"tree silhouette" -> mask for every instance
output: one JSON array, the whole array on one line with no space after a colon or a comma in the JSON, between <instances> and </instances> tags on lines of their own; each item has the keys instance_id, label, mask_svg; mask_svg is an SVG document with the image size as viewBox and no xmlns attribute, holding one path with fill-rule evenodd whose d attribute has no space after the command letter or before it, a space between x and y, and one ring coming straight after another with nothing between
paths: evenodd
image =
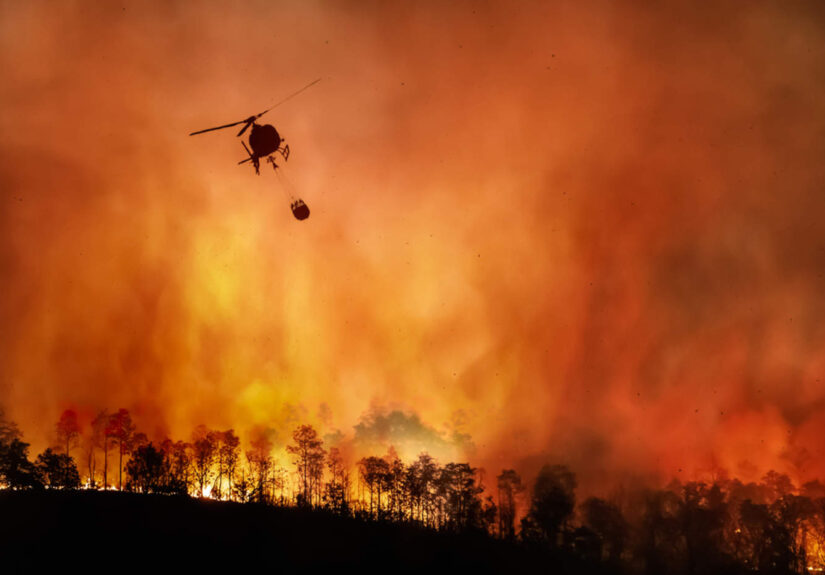
<instances>
[{"instance_id":1,"label":"tree silhouette","mask_svg":"<svg viewBox=\"0 0 825 575\"><path fill-rule=\"evenodd\" d=\"M740 523L746 552L747 562L756 570L769 573L774 572L776 565L783 563L787 566L790 561L785 554L789 537L775 520L770 511L769 505L756 503L746 500L740 506Z\"/></svg>"},{"instance_id":2,"label":"tree silhouette","mask_svg":"<svg viewBox=\"0 0 825 575\"><path fill-rule=\"evenodd\" d=\"M88 479L88 485L91 489L96 487L95 470L96 472L96 450L102 446L102 430L99 426L95 427L94 419L88 433L82 436L80 440L82 451L85 461L86 470Z\"/></svg>"},{"instance_id":3,"label":"tree silhouette","mask_svg":"<svg viewBox=\"0 0 825 575\"><path fill-rule=\"evenodd\" d=\"M12 422L4 421L3 415L0 411L0 484L12 489L24 489L36 487L41 485L37 468L28 460L28 452L29 444L23 441L16 425Z\"/></svg>"},{"instance_id":4,"label":"tree silhouette","mask_svg":"<svg viewBox=\"0 0 825 575\"><path fill-rule=\"evenodd\" d=\"M63 411L56 425L56 429L58 440L61 444L65 444L65 456L70 459L70 448L77 445L80 434L80 426L77 419L77 413L73 410L68 409Z\"/></svg>"},{"instance_id":5,"label":"tree silhouette","mask_svg":"<svg viewBox=\"0 0 825 575\"><path fill-rule=\"evenodd\" d=\"M191 457L190 453L191 449L190 445L181 441L173 441L170 439L165 439L161 444L161 449L164 456L164 469L166 476L164 483L168 492L172 493L183 494L189 493L192 482L191 477Z\"/></svg>"},{"instance_id":6,"label":"tree silhouette","mask_svg":"<svg viewBox=\"0 0 825 575\"><path fill-rule=\"evenodd\" d=\"M135 428L128 410L121 408L114 414L109 419L107 427L107 436L117 443L119 455L118 470L118 490L122 490L123 455L127 454L131 451L134 432Z\"/></svg>"},{"instance_id":7,"label":"tree silhouette","mask_svg":"<svg viewBox=\"0 0 825 575\"><path fill-rule=\"evenodd\" d=\"M225 476L227 480L227 492L231 500L232 496L232 484L240 454L240 440L233 430L229 429L220 435L219 448L219 475L218 496L222 495L222 485L220 482L220 477Z\"/></svg>"},{"instance_id":8,"label":"tree silhouette","mask_svg":"<svg viewBox=\"0 0 825 575\"><path fill-rule=\"evenodd\" d=\"M167 475L165 464L165 455L161 449L157 449L152 443L136 446L126 466L126 470L128 478L127 489L145 493L169 492L165 479Z\"/></svg>"},{"instance_id":9,"label":"tree silhouette","mask_svg":"<svg viewBox=\"0 0 825 575\"><path fill-rule=\"evenodd\" d=\"M108 460L110 429L110 421L111 415L105 409L98 412L91 425L92 430L90 436L89 453L90 482L94 487L95 483L94 473L95 459L94 451L96 447L101 447L104 453L103 488L107 490L108 484Z\"/></svg>"},{"instance_id":10,"label":"tree silhouette","mask_svg":"<svg viewBox=\"0 0 825 575\"><path fill-rule=\"evenodd\" d=\"M526 539L541 539L547 542L552 547L557 547L560 543L560 537L575 508L575 490L577 483L574 475L565 465L546 465L541 468L535 483L531 505L526 518L522 522L522 531Z\"/></svg>"},{"instance_id":11,"label":"tree silhouette","mask_svg":"<svg viewBox=\"0 0 825 575\"><path fill-rule=\"evenodd\" d=\"M425 453L421 453L416 461L408 467L406 482L411 510L410 514L411 518L416 514L419 522L429 524L433 517L435 482L439 474L438 465L432 457Z\"/></svg>"},{"instance_id":12,"label":"tree silhouette","mask_svg":"<svg viewBox=\"0 0 825 575\"><path fill-rule=\"evenodd\" d=\"M251 483L242 468L241 472L241 476L239 480L235 481L232 488L232 499L242 503L249 503L252 499L252 487Z\"/></svg>"},{"instance_id":13,"label":"tree silhouette","mask_svg":"<svg viewBox=\"0 0 825 575\"><path fill-rule=\"evenodd\" d=\"M516 471L511 469L505 469L497 478L497 483L499 506L499 536L512 541L515 537L515 521L517 510L517 498L524 490L520 477Z\"/></svg>"},{"instance_id":14,"label":"tree silhouette","mask_svg":"<svg viewBox=\"0 0 825 575\"><path fill-rule=\"evenodd\" d=\"M725 523L728 512L724 496L719 485L714 483L710 486L700 482L689 482L682 489L682 500L678 515L684 540L685 557L684 561L688 573L693 574L719 571L731 562L723 548Z\"/></svg>"},{"instance_id":15,"label":"tree silhouette","mask_svg":"<svg viewBox=\"0 0 825 575\"><path fill-rule=\"evenodd\" d=\"M369 511L370 516L374 518L382 518L382 511L381 496L385 482L385 478L389 471L389 464L382 458L374 456L371 456L360 459L358 463L359 474L362 484L368 488L369 492L369 500L370 504Z\"/></svg>"},{"instance_id":16,"label":"tree silhouette","mask_svg":"<svg viewBox=\"0 0 825 575\"><path fill-rule=\"evenodd\" d=\"M16 423L6 417L4 409L0 405L0 485L13 489L25 489L39 486L40 482L37 470L28 458L28 452L29 444L22 440L22 435Z\"/></svg>"},{"instance_id":17,"label":"tree silhouette","mask_svg":"<svg viewBox=\"0 0 825 575\"><path fill-rule=\"evenodd\" d=\"M199 425L194 431L192 437L192 463L194 467L198 493L198 497L204 497L207 485L209 485L212 475L212 465L217 452L217 436L216 432L208 430L205 425Z\"/></svg>"},{"instance_id":18,"label":"tree silhouette","mask_svg":"<svg viewBox=\"0 0 825 575\"><path fill-rule=\"evenodd\" d=\"M348 496L349 488L349 475L339 449L333 446L330 450L327 456L327 468L330 474L330 479L325 486L324 495L324 505L329 509L340 514L347 514L349 511L349 500Z\"/></svg>"},{"instance_id":19,"label":"tree silhouette","mask_svg":"<svg viewBox=\"0 0 825 575\"><path fill-rule=\"evenodd\" d=\"M18 439L22 436L16 423L8 419L2 406L0 406L0 444L7 444L16 438Z\"/></svg>"},{"instance_id":20,"label":"tree silhouette","mask_svg":"<svg viewBox=\"0 0 825 575\"><path fill-rule=\"evenodd\" d=\"M436 529L440 529L444 527L447 521L447 503L450 492L450 484L452 480L446 466L438 467L436 475L433 480L432 501L433 515L432 526Z\"/></svg>"},{"instance_id":21,"label":"tree silhouette","mask_svg":"<svg viewBox=\"0 0 825 575\"><path fill-rule=\"evenodd\" d=\"M268 489L270 481L270 476L274 463L271 452L273 446L272 442L265 433L262 433L252 441L250 445L250 449L246 451L246 457L251 470L251 481L249 488L251 489L250 498L255 501L263 503L268 501ZM245 477L243 482L246 483Z\"/></svg>"},{"instance_id":22,"label":"tree silhouette","mask_svg":"<svg viewBox=\"0 0 825 575\"><path fill-rule=\"evenodd\" d=\"M774 470L769 470L762 479L762 483L768 491L768 500L774 501L794 492L795 488L789 476L783 473L779 473Z\"/></svg>"},{"instance_id":23,"label":"tree silhouette","mask_svg":"<svg viewBox=\"0 0 825 575\"><path fill-rule=\"evenodd\" d=\"M388 516L394 520L399 520L403 519L404 498L405 498L404 487L404 473L405 469L403 464L395 449L391 446L384 458L386 462L387 466L383 475L381 478L383 491L387 494L388 506Z\"/></svg>"},{"instance_id":24,"label":"tree silhouette","mask_svg":"<svg viewBox=\"0 0 825 575\"><path fill-rule=\"evenodd\" d=\"M618 566L625 548L629 527L618 506L603 499L591 497L582 504L581 509L583 524L593 532L598 537L600 544L599 557L614 567Z\"/></svg>"},{"instance_id":25,"label":"tree silhouette","mask_svg":"<svg viewBox=\"0 0 825 575\"><path fill-rule=\"evenodd\" d=\"M46 485L53 488L64 489L75 489L79 487L80 483L80 479L76 464L67 454L59 453L55 453L51 448L47 448L44 452L39 455L35 463L40 480Z\"/></svg>"},{"instance_id":26,"label":"tree silhouette","mask_svg":"<svg viewBox=\"0 0 825 575\"><path fill-rule=\"evenodd\" d=\"M270 474L271 475L272 499L272 503L276 502L280 505L285 505L287 500L285 494L289 481L289 472L284 466L276 466L273 459L273 463ZM274 495L276 489L280 493L277 499Z\"/></svg>"},{"instance_id":27,"label":"tree silhouette","mask_svg":"<svg viewBox=\"0 0 825 575\"><path fill-rule=\"evenodd\" d=\"M483 491L483 487L476 482L476 469L471 467L468 463L449 463L444 466L440 480L446 488L446 502L447 526L451 529L458 531L464 531L472 529L479 529L483 526L482 513L482 506L479 496Z\"/></svg>"},{"instance_id":28,"label":"tree silhouette","mask_svg":"<svg viewBox=\"0 0 825 575\"><path fill-rule=\"evenodd\" d=\"M135 432L132 436L130 443L130 453L139 448L148 445L150 442L146 434L142 432Z\"/></svg>"},{"instance_id":29,"label":"tree silhouette","mask_svg":"<svg viewBox=\"0 0 825 575\"><path fill-rule=\"evenodd\" d=\"M679 514L681 509L680 495L672 490L647 490L643 496L642 507L642 514L639 526L639 539L636 553L644 567L644 573L650 575L673 572L677 565L683 562L683 551L681 527Z\"/></svg>"},{"instance_id":30,"label":"tree silhouette","mask_svg":"<svg viewBox=\"0 0 825 575\"><path fill-rule=\"evenodd\" d=\"M294 456L293 461L299 474L301 503L305 505L312 505L313 495L317 493L319 501L321 488L320 486L324 460L326 453L322 446L324 442L319 438L315 429L309 425L301 425L293 433L294 444L286 447L287 452Z\"/></svg>"},{"instance_id":31,"label":"tree silhouette","mask_svg":"<svg viewBox=\"0 0 825 575\"><path fill-rule=\"evenodd\" d=\"M800 494L810 498L812 501L825 498L825 486L821 481L814 479L803 484L800 490Z\"/></svg>"},{"instance_id":32,"label":"tree silhouette","mask_svg":"<svg viewBox=\"0 0 825 575\"><path fill-rule=\"evenodd\" d=\"M498 508L493 499L493 495L488 495L483 502L481 512L481 520L480 529L488 534L492 534L494 531L498 514Z\"/></svg>"},{"instance_id":33,"label":"tree silhouette","mask_svg":"<svg viewBox=\"0 0 825 575\"><path fill-rule=\"evenodd\" d=\"M812 530L812 521L815 515L815 505L808 497L791 494L786 494L775 500L771 506L771 512L780 527L782 534L787 534L786 543L789 549L777 550L777 555L789 557L791 563L790 568L793 573L805 573L807 566L807 551L806 546L807 533Z\"/></svg>"}]
</instances>

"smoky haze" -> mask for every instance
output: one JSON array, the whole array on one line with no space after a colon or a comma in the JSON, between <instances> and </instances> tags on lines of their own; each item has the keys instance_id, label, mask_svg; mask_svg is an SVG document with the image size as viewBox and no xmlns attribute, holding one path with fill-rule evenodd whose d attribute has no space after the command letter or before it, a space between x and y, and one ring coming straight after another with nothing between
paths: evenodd
<instances>
[{"instance_id":1,"label":"smoky haze","mask_svg":"<svg viewBox=\"0 0 825 575\"><path fill-rule=\"evenodd\" d=\"M188 437L195 425L261 431L285 441L296 423L310 422L353 442L431 444L441 458L467 458L494 471L514 466L529 474L546 460L569 462L587 486L602 486L606 477L691 478L720 469L751 480L773 467L799 480L822 474L825 422L825 163L825 16L818 2L730 2L719 8L678 1L657 7L644 2L272 3L2 3L0 7L0 59L7 79L0 86L0 401L37 446L45 444L61 410L72 406L88 419L101 407L127 407L149 436ZM274 124L293 150L285 172L313 213L303 224L291 218L288 198L267 166L255 178L232 129L189 138L187 133L254 115L319 76L322 82L261 119Z\"/></svg>"}]
</instances>

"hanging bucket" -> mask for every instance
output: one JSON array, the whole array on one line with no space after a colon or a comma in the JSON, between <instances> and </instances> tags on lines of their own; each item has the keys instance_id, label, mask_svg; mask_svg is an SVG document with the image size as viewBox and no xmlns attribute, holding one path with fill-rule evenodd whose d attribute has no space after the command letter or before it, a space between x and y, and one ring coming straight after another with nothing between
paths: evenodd
<instances>
[{"instance_id":1,"label":"hanging bucket","mask_svg":"<svg viewBox=\"0 0 825 575\"><path fill-rule=\"evenodd\" d=\"M300 220L304 220L308 218L310 213L309 209L305 203L300 199L299 199L291 204L291 209L293 214L296 219Z\"/></svg>"}]
</instances>

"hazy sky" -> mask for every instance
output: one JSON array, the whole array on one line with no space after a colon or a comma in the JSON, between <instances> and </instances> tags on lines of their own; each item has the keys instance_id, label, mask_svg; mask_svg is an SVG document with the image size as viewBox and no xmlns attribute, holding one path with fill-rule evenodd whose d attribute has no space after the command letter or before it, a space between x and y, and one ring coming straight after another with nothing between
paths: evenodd
<instances>
[{"instance_id":1,"label":"hazy sky","mask_svg":"<svg viewBox=\"0 0 825 575\"><path fill-rule=\"evenodd\" d=\"M546 461L570 463L587 485L608 474L694 478L720 468L750 480L775 467L800 480L825 473L825 10L820 2L596 2L0 2L0 380L0 400L38 449L44 445L61 410L72 407L88 420L98 409L127 407L151 438L167 433L186 439L197 423L244 433L268 427L282 445L297 422L308 422L371 449L390 441L409 457L426 448L443 458L467 459L492 471L513 465L527 473ZM316 78L322 82L261 119L274 124L293 151L284 172L313 213L305 223L291 217L288 197L267 165L256 178L232 129L191 137L187 133L254 115Z\"/></svg>"}]
</instances>

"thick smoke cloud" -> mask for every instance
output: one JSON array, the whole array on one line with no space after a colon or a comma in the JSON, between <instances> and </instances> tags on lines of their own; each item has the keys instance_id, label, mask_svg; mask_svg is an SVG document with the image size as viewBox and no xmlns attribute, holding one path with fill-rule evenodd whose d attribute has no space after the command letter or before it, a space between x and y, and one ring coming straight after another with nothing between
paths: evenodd
<instances>
[{"instance_id":1,"label":"thick smoke cloud","mask_svg":"<svg viewBox=\"0 0 825 575\"><path fill-rule=\"evenodd\" d=\"M423 423L418 415L397 410L383 410L374 408L365 414L354 428L353 451L357 453L381 454L387 446L392 446L401 457L408 460L416 458L421 452L426 452L435 457L444 460L454 460L473 454L474 448L470 437L454 428L449 432L437 430Z\"/></svg>"},{"instance_id":2,"label":"thick smoke cloud","mask_svg":"<svg viewBox=\"0 0 825 575\"><path fill-rule=\"evenodd\" d=\"M825 229L822 225L825 142L825 16L817 2L737 3L711 8L693 3L421 3L181 4L0 3L0 58L7 78L0 87L0 325L0 400L35 444L43 444L61 409L72 406L89 417L100 407L128 407L146 432L187 438L198 423L244 431L263 428L283 442L299 420L351 438L395 416L440 440L455 433L472 436L472 460L492 471L515 465L528 474L548 459L572 463L586 487L600 487L606 477L698 477L721 468L751 480L773 467L802 479L822 474L825 403ZM298 225L272 175L234 166L244 155L230 132L187 138L187 132L247 117L319 76L321 84L268 115L293 149L286 173L312 210L311 220Z\"/></svg>"}]
</instances>

